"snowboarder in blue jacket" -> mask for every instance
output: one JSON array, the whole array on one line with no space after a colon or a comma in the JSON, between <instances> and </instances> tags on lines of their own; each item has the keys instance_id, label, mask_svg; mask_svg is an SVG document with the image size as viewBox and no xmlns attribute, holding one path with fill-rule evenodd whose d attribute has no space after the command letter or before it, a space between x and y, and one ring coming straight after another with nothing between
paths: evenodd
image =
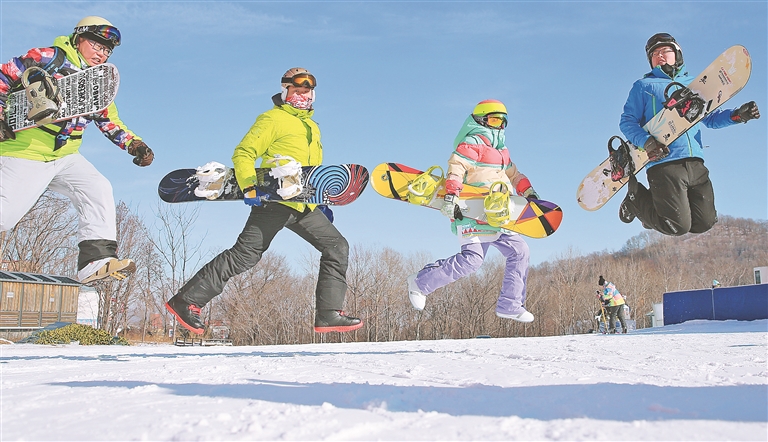
<instances>
[{"instance_id":1,"label":"snowboarder in blue jacket","mask_svg":"<svg viewBox=\"0 0 768 442\"><path fill-rule=\"evenodd\" d=\"M620 130L634 146L643 146L651 160L647 169L648 188L639 183L634 175L630 176L627 195L620 206L619 217L624 223L631 223L636 216L646 228L653 229L667 235L679 236L688 233L702 233L708 231L717 221L713 189L708 170L704 164L700 125L717 129L759 118L760 114L755 102L751 101L735 109L717 109L709 114L669 146L664 146L642 128L652 117L662 110L665 88L673 81L687 86L694 78L687 73L680 46L669 33L657 33L648 40L645 49L652 70L634 83L624 107L620 122Z\"/></svg>"}]
</instances>

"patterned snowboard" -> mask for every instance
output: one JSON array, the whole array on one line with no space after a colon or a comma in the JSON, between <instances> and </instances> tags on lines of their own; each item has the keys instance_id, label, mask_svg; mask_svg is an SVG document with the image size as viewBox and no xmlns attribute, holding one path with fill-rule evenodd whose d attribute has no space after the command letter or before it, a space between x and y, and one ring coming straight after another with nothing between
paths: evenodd
<instances>
[{"instance_id":1,"label":"patterned snowboard","mask_svg":"<svg viewBox=\"0 0 768 442\"><path fill-rule=\"evenodd\" d=\"M558 228L562 220L562 211L560 207L553 203L541 200L528 199L518 196L510 196L510 218L513 220L501 227L534 238L542 238L552 235ZM398 163L382 163L373 169L371 183L374 190L384 197L401 201L408 202L409 184L424 172ZM463 216L483 222L487 221L482 200L489 194L488 189L465 185L460 195L458 204ZM438 210L442 209L445 192L443 179L429 202L421 205Z\"/></svg>"},{"instance_id":2,"label":"patterned snowboard","mask_svg":"<svg viewBox=\"0 0 768 442\"><path fill-rule=\"evenodd\" d=\"M358 198L367 185L370 175L364 166L353 164L306 166L302 168L302 176L303 192L287 201L317 204L321 204L337 206L349 204ZM169 203L174 203L196 201L206 201L206 198L197 196L194 191L199 184L196 175L196 169L178 169L167 174L161 181L158 188L159 195L162 200ZM256 174L260 190L267 192L271 201L284 201L277 193L280 185L277 179L269 175L269 168L256 168ZM213 201L222 201L243 200L243 194L238 185L233 172L223 185L224 189L221 195Z\"/></svg>"},{"instance_id":3,"label":"patterned snowboard","mask_svg":"<svg viewBox=\"0 0 768 442\"><path fill-rule=\"evenodd\" d=\"M701 108L699 113L685 114L676 108L664 109L645 125L644 129L665 145L669 145L702 119L740 91L746 85L751 73L751 58L746 48L737 44L726 50L696 78L687 87L702 100L690 103L686 100L678 100L686 110ZM584 178L577 190L577 201L584 210L594 211L606 204L628 181L629 174L616 182L611 179L611 167L610 158L604 161ZM630 144L630 150L634 165L634 175L646 166L649 161L646 152Z\"/></svg>"},{"instance_id":4,"label":"patterned snowboard","mask_svg":"<svg viewBox=\"0 0 768 442\"><path fill-rule=\"evenodd\" d=\"M53 123L68 120L76 117L100 112L107 108L115 99L119 85L119 74L116 66L110 63L105 63L54 80L58 86L62 100L59 111L54 115ZM21 90L8 95L5 117L6 121L14 132L38 126L36 123L26 119L29 105L25 91Z\"/></svg>"}]
</instances>

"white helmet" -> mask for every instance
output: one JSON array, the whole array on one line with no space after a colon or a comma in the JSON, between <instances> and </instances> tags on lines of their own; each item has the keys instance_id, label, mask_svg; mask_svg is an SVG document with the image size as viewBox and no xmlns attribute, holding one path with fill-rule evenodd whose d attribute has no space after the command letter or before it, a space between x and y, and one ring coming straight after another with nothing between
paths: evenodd
<instances>
[{"instance_id":1,"label":"white helmet","mask_svg":"<svg viewBox=\"0 0 768 442\"><path fill-rule=\"evenodd\" d=\"M110 22L102 17L94 16L89 16L80 20L74 28L73 38L82 35L99 43L108 45L111 49L121 44L121 35L118 29Z\"/></svg>"}]
</instances>

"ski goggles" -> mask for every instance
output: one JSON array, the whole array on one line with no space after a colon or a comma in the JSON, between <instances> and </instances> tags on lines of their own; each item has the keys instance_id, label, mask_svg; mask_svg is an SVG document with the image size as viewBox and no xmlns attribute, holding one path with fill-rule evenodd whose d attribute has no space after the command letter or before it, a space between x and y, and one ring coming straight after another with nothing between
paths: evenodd
<instances>
[{"instance_id":1,"label":"ski goggles","mask_svg":"<svg viewBox=\"0 0 768 442\"><path fill-rule=\"evenodd\" d=\"M285 83L290 84L296 87L306 87L311 89L315 88L317 84L315 78L312 74L306 73L300 73L289 78L284 76L281 80L281 83Z\"/></svg>"},{"instance_id":2,"label":"ski goggles","mask_svg":"<svg viewBox=\"0 0 768 442\"><path fill-rule=\"evenodd\" d=\"M489 114L483 117L484 122L490 127L504 129L507 124L507 119L506 114L495 113L493 114Z\"/></svg>"},{"instance_id":3,"label":"ski goggles","mask_svg":"<svg viewBox=\"0 0 768 442\"><path fill-rule=\"evenodd\" d=\"M76 27L74 31L75 34L90 34L112 43L115 46L119 46L121 42L121 35L118 29L112 26L106 25L93 25L89 26L84 26Z\"/></svg>"}]
</instances>

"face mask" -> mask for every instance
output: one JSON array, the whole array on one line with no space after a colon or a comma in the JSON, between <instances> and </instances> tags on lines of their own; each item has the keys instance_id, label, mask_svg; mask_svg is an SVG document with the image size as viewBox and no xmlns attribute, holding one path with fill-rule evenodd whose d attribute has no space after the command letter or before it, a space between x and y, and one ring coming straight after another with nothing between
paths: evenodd
<instances>
[{"instance_id":1,"label":"face mask","mask_svg":"<svg viewBox=\"0 0 768 442\"><path fill-rule=\"evenodd\" d=\"M315 94L313 90L309 97L303 96L304 95L295 94L290 97L284 99L284 103L288 104L297 109L306 110L310 109L313 102L314 102Z\"/></svg>"}]
</instances>

